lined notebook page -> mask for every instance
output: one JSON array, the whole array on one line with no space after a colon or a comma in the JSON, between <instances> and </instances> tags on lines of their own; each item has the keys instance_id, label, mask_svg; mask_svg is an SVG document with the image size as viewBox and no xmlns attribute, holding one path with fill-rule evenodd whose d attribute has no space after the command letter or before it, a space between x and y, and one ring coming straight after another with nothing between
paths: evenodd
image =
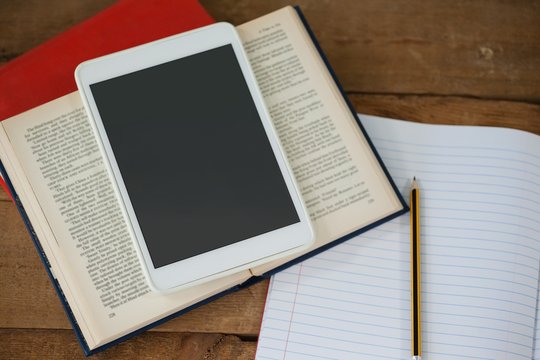
<instances>
[{"instance_id":1,"label":"lined notebook page","mask_svg":"<svg viewBox=\"0 0 540 360\"><path fill-rule=\"evenodd\" d=\"M401 192L407 197L413 176L417 177L421 190L423 356L428 359L532 359L539 279L540 227L540 136L506 129L418 124L361 115L362 121ZM410 359L409 218L407 214L277 274L271 280L257 352L257 359Z\"/></svg>"}]
</instances>

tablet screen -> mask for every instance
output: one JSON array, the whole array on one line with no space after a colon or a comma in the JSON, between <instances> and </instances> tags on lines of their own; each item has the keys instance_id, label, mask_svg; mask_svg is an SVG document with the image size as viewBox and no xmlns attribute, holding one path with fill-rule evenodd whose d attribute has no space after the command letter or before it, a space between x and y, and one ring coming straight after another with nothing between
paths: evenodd
<instances>
[{"instance_id":1,"label":"tablet screen","mask_svg":"<svg viewBox=\"0 0 540 360\"><path fill-rule=\"evenodd\" d=\"M296 223L300 221L239 65L231 45L226 45L217 48L89 85L154 265L157 268L270 231Z\"/></svg>"}]
</instances>

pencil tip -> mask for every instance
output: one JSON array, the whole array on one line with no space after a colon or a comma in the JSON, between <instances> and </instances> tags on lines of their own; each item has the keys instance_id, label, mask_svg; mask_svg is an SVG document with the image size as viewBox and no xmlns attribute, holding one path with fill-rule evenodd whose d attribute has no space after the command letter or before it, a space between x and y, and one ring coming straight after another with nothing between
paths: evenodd
<instances>
[{"instance_id":1,"label":"pencil tip","mask_svg":"<svg viewBox=\"0 0 540 360\"><path fill-rule=\"evenodd\" d=\"M411 187L412 189L416 189L418 188L418 184L415 176L414 175L413 180L411 183Z\"/></svg>"}]
</instances>

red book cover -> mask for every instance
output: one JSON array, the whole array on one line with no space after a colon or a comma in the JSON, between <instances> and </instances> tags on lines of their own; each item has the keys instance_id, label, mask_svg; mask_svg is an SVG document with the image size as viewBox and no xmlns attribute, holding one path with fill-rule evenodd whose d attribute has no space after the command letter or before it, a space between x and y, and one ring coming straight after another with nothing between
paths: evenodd
<instances>
[{"instance_id":1,"label":"red book cover","mask_svg":"<svg viewBox=\"0 0 540 360\"><path fill-rule=\"evenodd\" d=\"M203 26L213 23L214 21L196 0L122 0L87 20L9 62L0 68L0 121L67 94L76 90L74 71L77 65L83 61ZM0 183L8 192L5 184L0 176Z\"/></svg>"}]
</instances>

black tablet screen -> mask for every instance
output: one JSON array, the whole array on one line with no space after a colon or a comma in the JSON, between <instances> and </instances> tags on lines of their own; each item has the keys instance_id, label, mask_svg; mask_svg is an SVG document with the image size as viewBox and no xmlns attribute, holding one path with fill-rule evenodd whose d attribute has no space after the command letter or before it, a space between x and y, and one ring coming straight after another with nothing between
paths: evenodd
<instances>
[{"instance_id":1,"label":"black tablet screen","mask_svg":"<svg viewBox=\"0 0 540 360\"><path fill-rule=\"evenodd\" d=\"M231 45L217 48L94 84L90 87L139 223L155 267L159 267L295 223L299 220L266 134Z\"/></svg>"}]
</instances>

